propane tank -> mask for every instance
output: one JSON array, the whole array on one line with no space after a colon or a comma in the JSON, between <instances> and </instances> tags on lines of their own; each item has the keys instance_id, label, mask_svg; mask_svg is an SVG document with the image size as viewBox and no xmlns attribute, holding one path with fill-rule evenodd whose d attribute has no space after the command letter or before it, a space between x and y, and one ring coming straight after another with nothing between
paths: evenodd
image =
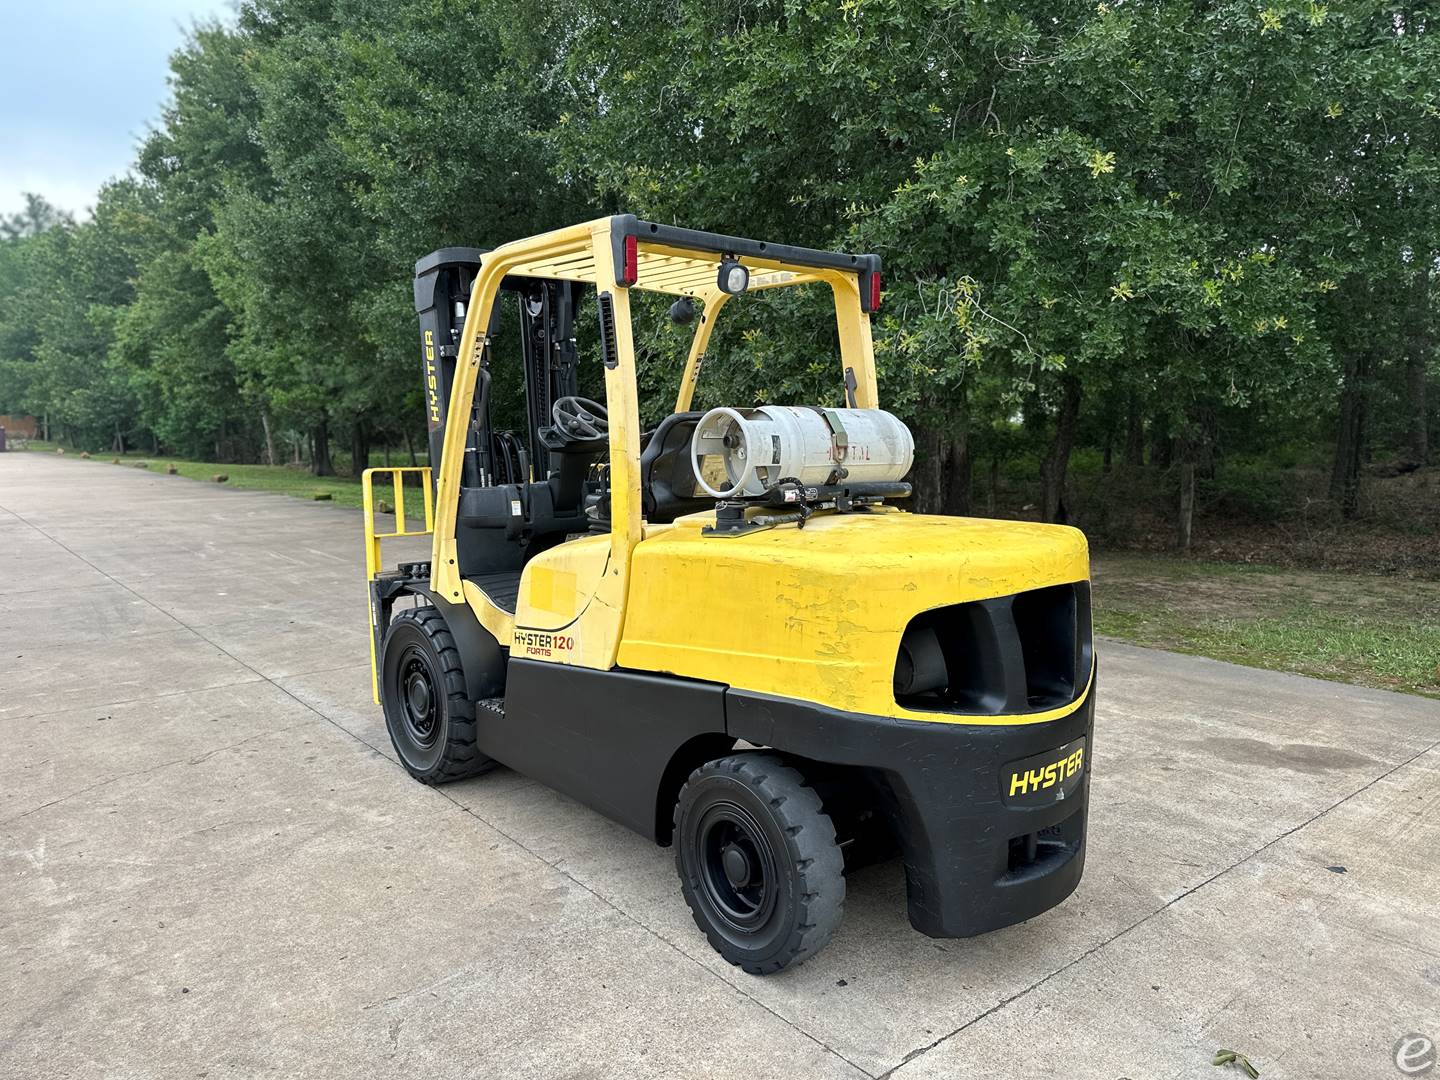
<instances>
[{"instance_id":1,"label":"propane tank","mask_svg":"<svg viewBox=\"0 0 1440 1080\"><path fill-rule=\"evenodd\" d=\"M913 458L913 438L907 427L894 415L875 409L828 409L786 406L763 406L749 409L716 408L705 414L697 424L691 446L692 465L699 486L717 499L763 495L783 479L794 479L806 485L898 481L909 471Z\"/></svg>"}]
</instances>

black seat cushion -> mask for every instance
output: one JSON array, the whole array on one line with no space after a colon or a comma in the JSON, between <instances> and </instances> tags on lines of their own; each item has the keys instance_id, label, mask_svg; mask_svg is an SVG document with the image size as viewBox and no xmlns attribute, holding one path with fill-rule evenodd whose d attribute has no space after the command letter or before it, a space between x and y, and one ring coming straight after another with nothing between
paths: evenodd
<instances>
[{"instance_id":1,"label":"black seat cushion","mask_svg":"<svg viewBox=\"0 0 1440 1080\"><path fill-rule=\"evenodd\" d=\"M690 447L694 430L704 413L698 412L673 413L662 420L650 437L641 455L640 464L642 503L645 518L652 523L667 523L682 515L712 509L716 500L698 487L691 462Z\"/></svg>"}]
</instances>

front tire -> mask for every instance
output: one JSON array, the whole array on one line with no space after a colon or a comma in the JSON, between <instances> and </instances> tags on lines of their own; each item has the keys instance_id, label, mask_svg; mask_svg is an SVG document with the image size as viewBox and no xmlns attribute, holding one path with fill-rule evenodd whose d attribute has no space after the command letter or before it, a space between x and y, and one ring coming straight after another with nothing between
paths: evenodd
<instances>
[{"instance_id":1,"label":"front tire","mask_svg":"<svg viewBox=\"0 0 1440 1080\"><path fill-rule=\"evenodd\" d=\"M475 706L469 699L459 653L454 639L436 607L427 605L397 612L389 627L382 646L381 696L387 729L402 766L419 782L434 785L477 775L494 767L496 763L477 749Z\"/></svg>"},{"instance_id":2,"label":"front tire","mask_svg":"<svg viewBox=\"0 0 1440 1080\"><path fill-rule=\"evenodd\" d=\"M842 854L836 843L835 830L818 797L799 772L772 753L744 753L711 761L691 774L680 794L673 819L677 866L684 896L700 929L724 959L754 975L770 974L810 958L828 942L842 916L845 889Z\"/></svg>"}]
</instances>

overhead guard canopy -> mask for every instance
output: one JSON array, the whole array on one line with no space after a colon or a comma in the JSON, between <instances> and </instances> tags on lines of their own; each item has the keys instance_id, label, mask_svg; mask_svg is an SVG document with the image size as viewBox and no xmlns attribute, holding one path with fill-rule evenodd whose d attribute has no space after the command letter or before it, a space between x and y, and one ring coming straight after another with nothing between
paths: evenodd
<instances>
[{"instance_id":1,"label":"overhead guard canopy","mask_svg":"<svg viewBox=\"0 0 1440 1080\"><path fill-rule=\"evenodd\" d=\"M881 270L879 255L858 255L779 244L646 222L628 214L611 217L611 256L615 261L615 278L622 283L630 280L627 268L635 270L631 288L675 295L700 296L714 291L721 261L727 257L740 260L750 271L749 289L754 290L823 281L821 271L857 273L863 310L872 311L870 278ZM573 250L561 253L549 252L530 261L523 261L507 271L508 275L596 283L596 250L589 242L577 242ZM633 244L634 256L628 254L626 244ZM503 244L494 254L507 250Z\"/></svg>"}]
</instances>

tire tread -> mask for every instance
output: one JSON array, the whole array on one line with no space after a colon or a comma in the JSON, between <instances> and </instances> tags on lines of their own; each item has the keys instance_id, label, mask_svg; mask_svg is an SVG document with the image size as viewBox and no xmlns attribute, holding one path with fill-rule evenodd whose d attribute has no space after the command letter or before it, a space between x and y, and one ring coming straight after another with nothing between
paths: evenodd
<instances>
[{"instance_id":1,"label":"tire tread","mask_svg":"<svg viewBox=\"0 0 1440 1080\"><path fill-rule=\"evenodd\" d=\"M778 955L759 963L730 957L727 942L708 923L686 891L686 898L696 923L718 953L750 974L765 975L804 962L827 944L842 919L845 891L843 854L837 844L835 830L817 792L806 781L803 775L778 755L762 751L736 754L711 761L692 772L681 790L674 812L677 866L684 882L685 872L679 849L682 810L694 785L719 775L743 781L774 814L787 846L790 863L802 878L798 892L800 908L793 933Z\"/></svg>"},{"instance_id":2,"label":"tire tread","mask_svg":"<svg viewBox=\"0 0 1440 1080\"><path fill-rule=\"evenodd\" d=\"M445 748L437 765L426 773L418 773L404 766L417 781L432 786L481 775L495 767L497 762L480 752L477 746L477 721L474 703L469 700L459 649L440 612L431 604L398 611L391 620L391 628L402 621L413 622L435 650L444 684L448 719Z\"/></svg>"}]
</instances>

